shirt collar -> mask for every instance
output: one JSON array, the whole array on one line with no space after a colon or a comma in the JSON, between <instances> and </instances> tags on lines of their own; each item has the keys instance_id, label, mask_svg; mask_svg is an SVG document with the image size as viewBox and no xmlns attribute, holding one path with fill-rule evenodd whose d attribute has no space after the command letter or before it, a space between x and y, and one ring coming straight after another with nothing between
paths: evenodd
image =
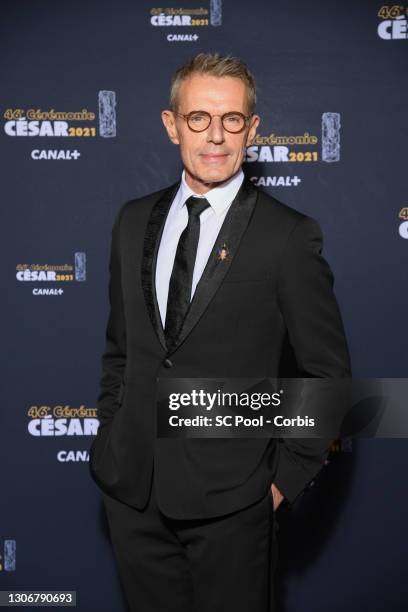
<instances>
[{"instance_id":1,"label":"shirt collar","mask_svg":"<svg viewBox=\"0 0 408 612\"><path fill-rule=\"evenodd\" d=\"M181 179L179 205L180 208L185 205L186 200L191 196L200 197L205 197L216 214L217 216L221 215L234 199L244 179L244 174L241 167L238 173L237 173L226 182L219 186L215 187L204 194L196 194L188 185L185 179L185 170L183 170Z\"/></svg>"}]
</instances>

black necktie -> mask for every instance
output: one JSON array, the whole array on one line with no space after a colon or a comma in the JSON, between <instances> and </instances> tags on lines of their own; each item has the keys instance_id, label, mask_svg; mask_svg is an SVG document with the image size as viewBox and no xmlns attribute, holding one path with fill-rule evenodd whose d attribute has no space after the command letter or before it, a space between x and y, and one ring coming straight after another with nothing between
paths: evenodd
<instances>
[{"instance_id":1,"label":"black necktie","mask_svg":"<svg viewBox=\"0 0 408 612\"><path fill-rule=\"evenodd\" d=\"M195 262L200 232L200 214L211 205L205 198L200 198L192 196L187 199L186 204L189 216L188 223L181 235L178 244L169 285L166 316L165 323L165 334L167 346L170 346L175 340L183 322L189 307L191 299L192 283Z\"/></svg>"}]
</instances>

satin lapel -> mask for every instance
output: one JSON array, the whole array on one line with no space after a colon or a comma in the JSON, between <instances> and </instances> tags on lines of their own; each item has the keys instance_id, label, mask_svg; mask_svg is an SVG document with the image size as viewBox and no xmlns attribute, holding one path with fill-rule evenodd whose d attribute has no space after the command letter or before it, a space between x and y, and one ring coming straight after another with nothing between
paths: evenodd
<instances>
[{"instance_id":1,"label":"satin lapel","mask_svg":"<svg viewBox=\"0 0 408 612\"><path fill-rule=\"evenodd\" d=\"M197 323L210 303L223 280L230 266L237 251L242 237L247 227L253 212L257 198L257 191L249 179L244 179L243 183L228 211L212 250L203 273L198 283L192 300L178 337L173 345L169 349L169 353L174 352L185 339ZM219 255L224 244L228 247L228 256L224 259Z\"/></svg>"},{"instance_id":2,"label":"satin lapel","mask_svg":"<svg viewBox=\"0 0 408 612\"><path fill-rule=\"evenodd\" d=\"M157 299L155 281L155 275L158 250L167 215L173 200L179 187L180 181L167 189L153 207L147 224L144 241L141 276L144 295L146 304L153 327L163 348L167 351L166 343Z\"/></svg>"}]
</instances>

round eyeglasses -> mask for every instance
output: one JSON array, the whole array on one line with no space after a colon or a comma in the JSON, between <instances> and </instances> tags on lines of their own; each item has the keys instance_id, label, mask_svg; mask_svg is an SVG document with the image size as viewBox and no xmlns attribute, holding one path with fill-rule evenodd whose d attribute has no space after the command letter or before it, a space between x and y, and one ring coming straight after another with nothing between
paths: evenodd
<instances>
[{"instance_id":1,"label":"round eyeglasses","mask_svg":"<svg viewBox=\"0 0 408 612\"><path fill-rule=\"evenodd\" d=\"M186 121L189 128L195 132L201 132L207 129L210 125L213 117L217 116L221 117L221 121L224 129L231 133L238 133L243 131L254 113L247 116L240 112L232 111L234 112L228 112L222 115L212 115L205 111L192 111L188 114L184 114L173 111L173 113L181 117Z\"/></svg>"}]
</instances>

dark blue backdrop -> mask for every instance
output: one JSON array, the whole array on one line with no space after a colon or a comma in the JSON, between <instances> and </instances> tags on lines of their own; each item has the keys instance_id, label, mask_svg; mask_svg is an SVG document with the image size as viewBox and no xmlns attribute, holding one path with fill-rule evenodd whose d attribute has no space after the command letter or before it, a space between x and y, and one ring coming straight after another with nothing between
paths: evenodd
<instances>
[{"instance_id":1,"label":"dark blue backdrop","mask_svg":"<svg viewBox=\"0 0 408 612\"><path fill-rule=\"evenodd\" d=\"M272 0L159 3L145 1L2 1L0 40L2 48L1 221L4 268L2 353L3 393L0 428L1 497L0 510L0 589L75 589L82 612L124 610L99 492L88 473L87 453L95 431L95 409L107 313L108 254L113 216L122 202L174 183L181 171L177 148L168 141L159 114L167 106L169 83L172 72L195 52L215 51L237 55L247 62L258 83L259 138L244 167L247 175L279 199L319 220L325 236L324 252L336 276L335 290L342 310L356 377L405 377L407 370L406 325L407 293L405 275L408 249L406 172L407 52L407 4L395 7L368 0L350 3L325 0L290 3ZM280 609L286 612L401 611L408 609L406 449L406 440L362 440L334 448L327 466L291 512L280 513L280 570L278 574ZM184 21L173 14L181 7L185 8Z\"/></svg>"}]
</instances>

